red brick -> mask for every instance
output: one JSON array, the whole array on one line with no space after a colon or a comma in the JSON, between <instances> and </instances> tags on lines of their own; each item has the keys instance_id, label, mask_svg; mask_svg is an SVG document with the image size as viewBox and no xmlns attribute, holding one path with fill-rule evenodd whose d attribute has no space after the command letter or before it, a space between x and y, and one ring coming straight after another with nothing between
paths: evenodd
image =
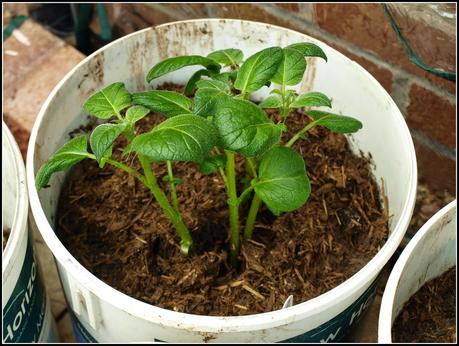
<instances>
[{"instance_id":1,"label":"red brick","mask_svg":"<svg viewBox=\"0 0 459 346\"><path fill-rule=\"evenodd\" d=\"M173 21L193 19L203 18L207 17L204 10L205 4L192 3L186 4L179 4L169 3L165 4L143 3L130 4L131 5L135 13L144 19L144 20L151 25L157 25Z\"/></svg>"},{"instance_id":2,"label":"red brick","mask_svg":"<svg viewBox=\"0 0 459 346\"><path fill-rule=\"evenodd\" d=\"M23 43L12 34L4 43L3 48L3 63L5 67L3 75L4 89L6 98L11 95L17 82L26 79L29 74L33 72L42 59L55 50L63 46L64 42L49 32L37 23L29 19L24 22L18 29L19 33L28 40Z\"/></svg>"},{"instance_id":3,"label":"red brick","mask_svg":"<svg viewBox=\"0 0 459 346\"><path fill-rule=\"evenodd\" d=\"M299 11L299 7L297 3L277 3L276 6L280 7L286 10L293 12L297 12Z\"/></svg>"},{"instance_id":4,"label":"red brick","mask_svg":"<svg viewBox=\"0 0 459 346\"><path fill-rule=\"evenodd\" d=\"M13 119L18 126L29 133L33 125L37 114L46 98L54 87L65 75L69 71L84 58L83 54L50 33L40 25L28 19L18 30L29 40L29 45L22 43L14 36L10 36L4 43L4 57L3 72L4 83L3 112Z\"/></svg>"},{"instance_id":5,"label":"red brick","mask_svg":"<svg viewBox=\"0 0 459 346\"><path fill-rule=\"evenodd\" d=\"M456 59L455 48L456 48L453 33L449 34L430 25L420 20L412 20L410 21L405 21L406 23L402 32L413 50L422 60L426 64L433 67L443 69L446 71L450 71L455 70Z\"/></svg>"},{"instance_id":6,"label":"red brick","mask_svg":"<svg viewBox=\"0 0 459 346\"><path fill-rule=\"evenodd\" d=\"M240 3L236 4L232 3L224 3L220 4L207 4L207 8L212 12L212 16L220 18L242 19L263 22L288 28L302 32L291 21L281 16L276 16L269 13L263 9L263 5L257 6L256 4L248 3Z\"/></svg>"},{"instance_id":7,"label":"red brick","mask_svg":"<svg viewBox=\"0 0 459 346\"><path fill-rule=\"evenodd\" d=\"M25 163L29 138L30 134L29 130L24 128L15 120L11 117L6 114L3 115L3 120L8 127L16 141L21 152L24 161Z\"/></svg>"},{"instance_id":8,"label":"red brick","mask_svg":"<svg viewBox=\"0 0 459 346\"><path fill-rule=\"evenodd\" d=\"M428 80L432 83L441 87L450 92L454 94L456 93L456 82L454 81L450 81L440 77L437 77L430 73L423 71L419 68L417 74Z\"/></svg>"},{"instance_id":9,"label":"red brick","mask_svg":"<svg viewBox=\"0 0 459 346\"><path fill-rule=\"evenodd\" d=\"M418 180L428 185L433 192L443 193L442 192L446 191L450 194L455 196L456 192L456 161L439 154L418 141L414 139L415 148L418 168Z\"/></svg>"},{"instance_id":10,"label":"red brick","mask_svg":"<svg viewBox=\"0 0 459 346\"><path fill-rule=\"evenodd\" d=\"M4 3L6 4L2 4L3 22L3 30L8 25L12 18L16 16L27 16L29 13L27 4L23 3Z\"/></svg>"},{"instance_id":11,"label":"red brick","mask_svg":"<svg viewBox=\"0 0 459 346\"><path fill-rule=\"evenodd\" d=\"M148 23L141 17L135 13L132 7L132 4L113 3L106 6L110 23L112 27L113 31L115 37L121 37L134 32L148 27L152 25ZM91 24L98 29L97 21L96 17Z\"/></svg>"},{"instance_id":12,"label":"red brick","mask_svg":"<svg viewBox=\"0 0 459 346\"><path fill-rule=\"evenodd\" d=\"M197 19L206 17L205 8L205 4L201 3L194 3L182 3L178 4L170 3L161 4L149 3L145 3L145 8L149 7L151 9L156 10L160 10L164 13L169 13L170 15L178 20L191 19Z\"/></svg>"},{"instance_id":13,"label":"red brick","mask_svg":"<svg viewBox=\"0 0 459 346\"><path fill-rule=\"evenodd\" d=\"M427 79L451 92L455 92L455 83L433 75L423 70L415 65L410 61L406 52L392 28L388 19L385 14L381 4L365 4L315 4L316 21L319 27L368 51L374 52L387 61L399 65L412 73ZM417 30L423 30L428 37L433 37L439 33L435 28L429 28L428 31L425 26ZM436 53L446 54L450 55L452 50L447 48L443 49L438 45ZM451 41L451 37L447 42Z\"/></svg>"},{"instance_id":14,"label":"red brick","mask_svg":"<svg viewBox=\"0 0 459 346\"><path fill-rule=\"evenodd\" d=\"M107 9L110 23L114 29L115 35L119 36L123 36L136 31L149 27L180 20L194 19L206 17L204 8L206 4L177 4L169 3L165 4L147 3L113 3L107 5ZM97 30L98 26L97 17L92 22L92 27Z\"/></svg>"},{"instance_id":15,"label":"red brick","mask_svg":"<svg viewBox=\"0 0 459 346\"><path fill-rule=\"evenodd\" d=\"M439 142L452 149L456 148L456 115L455 104L450 103L447 99L414 83L409 92L410 101L406 111L406 119L409 126L423 133L429 137Z\"/></svg>"}]
</instances>

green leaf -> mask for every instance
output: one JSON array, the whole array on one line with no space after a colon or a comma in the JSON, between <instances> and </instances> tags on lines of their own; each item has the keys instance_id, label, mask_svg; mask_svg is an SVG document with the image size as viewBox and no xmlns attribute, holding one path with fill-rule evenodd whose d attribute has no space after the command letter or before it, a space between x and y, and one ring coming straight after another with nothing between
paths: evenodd
<instances>
[{"instance_id":1,"label":"green leaf","mask_svg":"<svg viewBox=\"0 0 459 346\"><path fill-rule=\"evenodd\" d=\"M131 153L132 152L131 148L132 146L132 142L131 142L127 144L123 150L121 156L123 158L127 155Z\"/></svg>"},{"instance_id":2,"label":"green leaf","mask_svg":"<svg viewBox=\"0 0 459 346\"><path fill-rule=\"evenodd\" d=\"M212 59L223 65L228 66L236 66L242 61L243 57L243 53L240 49L228 48L230 49L226 49L220 50L210 53L207 57Z\"/></svg>"},{"instance_id":3,"label":"green leaf","mask_svg":"<svg viewBox=\"0 0 459 346\"><path fill-rule=\"evenodd\" d=\"M272 47L263 50L249 57L241 66L234 84L234 87L238 90L240 90L242 94L250 93L259 89L263 86L273 77L282 61L283 57L282 49L278 47Z\"/></svg>"},{"instance_id":4,"label":"green leaf","mask_svg":"<svg viewBox=\"0 0 459 346\"><path fill-rule=\"evenodd\" d=\"M165 74L175 71L184 67L189 66L200 65L204 67L215 71L219 71L220 65L212 59L201 56L195 55L188 56L181 56L169 58L162 61L155 65L148 73L146 78L148 83L154 79L159 77Z\"/></svg>"},{"instance_id":5,"label":"green leaf","mask_svg":"<svg viewBox=\"0 0 459 346\"><path fill-rule=\"evenodd\" d=\"M327 57L323 50L318 46L312 43L295 43L284 48L288 49L292 49L295 50L299 52L305 57L320 57L327 61Z\"/></svg>"},{"instance_id":6,"label":"green leaf","mask_svg":"<svg viewBox=\"0 0 459 346\"><path fill-rule=\"evenodd\" d=\"M133 104L141 105L152 111L161 113L169 117L171 117L183 114L188 114L192 112L191 109L193 104L191 99L175 91L159 90L152 90L152 91L136 93L132 94Z\"/></svg>"},{"instance_id":7,"label":"green leaf","mask_svg":"<svg viewBox=\"0 0 459 346\"><path fill-rule=\"evenodd\" d=\"M295 90L286 90L286 96L287 104L290 105L291 105L291 104L294 100L296 98L296 94Z\"/></svg>"},{"instance_id":8,"label":"green leaf","mask_svg":"<svg viewBox=\"0 0 459 346\"><path fill-rule=\"evenodd\" d=\"M288 131L288 127L283 123L280 123L276 125L281 129L282 132L286 132Z\"/></svg>"},{"instance_id":9,"label":"green leaf","mask_svg":"<svg viewBox=\"0 0 459 346\"><path fill-rule=\"evenodd\" d=\"M202 80L198 82L197 83L197 88L200 89L206 88L215 89L222 91L223 91L228 94L230 94L230 88L228 84L222 81L216 80Z\"/></svg>"},{"instance_id":10,"label":"green leaf","mask_svg":"<svg viewBox=\"0 0 459 346\"><path fill-rule=\"evenodd\" d=\"M90 139L90 145L93 152L98 162L100 161L106 151L113 143L116 139L125 129L127 125L124 123L120 123L118 124L102 124L96 127L91 134Z\"/></svg>"},{"instance_id":11,"label":"green leaf","mask_svg":"<svg viewBox=\"0 0 459 346\"><path fill-rule=\"evenodd\" d=\"M211 78L214 80L218 80L223 82L228 83L230 80L234 82L236 80L238 73L238 71L230 71L232 72L213 73L211 73Z\"/></svg>"},{"instance_id":12,"label":"green leaf","mask_svg":"<svg viewBox=\"0 0 459 346\"><path fill-rule=\"evenodd\" d=\"M142 106L137 105L129 108L126 113L125 120L131 124L135 123L147 115L150 111L149 109Z\"/></svg>"},{"instance_id":13,"label":"green leaf","mask_svg":"<svg viewBox=\"0 0 459 346\"><path fill-rule=\"evenodd\" d=\"M270 93L271 94L275 94L280 96L281 98L282 96L283 95L281 90L277 89L272 89Z\"/></svg>"},{"instance_id":14,"label":"green leaf","mask_svg":"<svg viewBox=\"0 0 459 346\"><path fill-rule=\"evenodd\" d=\"M258 180L254 185L255 192L275 215L279 215L282 212L287 212L292 211L302 206L307 200L310 194L311 188L309 179L307 175L303 158L291 148L281 147L274 147L263 156L260 163Z\"/></svg>"},{"instance_id":15,"label":"green leaf","mask_svg":"<svg viewBox=\"0 0 459 346\"><path fill-rule=\"evenodd\" d=\"M164 161L168 160L201 162L206 158L217 142L217 134L215 129L209 121L197 115L179 115L166 120L157 126L151 132L137 136L131 143L130 151L135 151L144 155L155 161Z\"/></svg>"},{"instance_id":16,"label":"green leaf","mask_svg":"<svg viewBox=\"0 0 459 346\"><path fill-rule=\"evenodd\" d=\"M53 173L67 169L90 155L87 151L87 141L86 136L80 136L73 139L61 147L46 163L42 165L37 174L35 184L37 189L40 189L44 187L48 184L49 180Z\"/></svg>"},{"instance_id":17,"label":"green leaf","mask_svg":"<svg viewBox=\"0 0 459 346\"><path fill-rule=\"evenodd\" d=\"M219 103L213 120L220 136L222 146L226 149L238 152L247 157L251 157L260 155L279 142L282 131L280 127L273 123L261 109L250 101L229 98Z\"/></svg>"},{"instance_id":18,"label":"green leaf","mask_svg":"<svg viewBox=\"0 0 459 346\"><path fill-rule=\"evenodd\" d=\"M332 113L314 110L312 110L305 113L309 116L315 121L317 121L317 125L320 125L325 127L336 133L352 133L357 131L363 127L362 123L358 120L354 118L347 116L334 114Z\"/></svg>"},{"instance_id":19,"label":"green leaf","mask_svg":"<svg viewBox=\"0 0 459 346\"><path fill-rule=\"evenodd\" d=\"M298 96L293 102L290 106L294 108L307 107L320 106L324 106L331 107L331 101L325 94L318 92L308 92L310 93L303 94Z\"/></svg>"},{"instance_id":20,"label":"green leaf","mask_svg":"<svg viewBox=\"0 0 459 346\"><path fill-rule=\"evenodd\" d=\"M208 175L216 171L221 168L224 169L226 164L226 155L223 154L219 154L219 155L207 157L204 161L200 163L200 169L204 174Z\"/></svg>"},{"instance_id":21,"label":"green leaf","mask_svg":"<svg viewBox=\"0 0 459 346\"><path fill-rule=\"evenodd\" d=\"M202 76L210 76L211 72L209 70L205 69L201 69L201 70L196 71L190 78L184 90L184 95L189 96L191 95L196 87L196 83L200 80Z\"/></svg>"},{"instance_id":22,"label":"green leaf","mask_svg":"<svg viewBox=\"0 0 459 346\"><path fill-rule=\"evenodd\" d=\"M121 110L131 105L131 96L125 87L124 83L118 82L110 85L95 94L88 99L84 105L83 108L86 112L102 119L107 119L115 115L121 116L120 115Z\"/></svg>"},{"instance_id":23,"label":"green leaf","mask_svg":"<svg viewBox=\"0 0 459 346\"><path fill-rule=\"evenodd\" d=\"M175 186L180 184L184 182L183 181L181 178L177 177L173 177L172 182ZM166 175L162 177L162 181L166 182L170 182L171 179L170 178L168 175Z\"/></svg>"},{"instance_id":24,"label":"green leaf","mask_svg":"<svg viewBox=\"0 0 459 346\"><path fill-rule=\"evenodd\" d=\"M219 107L219 103L223 102L230 97L227 92L216 88L208 87L200 88L196 91L194 100L195 102L195 114L205 117L210 116L214 116L217 108ZM217 80L212 82L218 82Z\"/></svg>"},{"instance_id":25,"label":"green leaf","mask_svg":"<svg viewBox=\"0 0 459 346\"><path fill-rule=\"evenodd\" d=\"M282 50L283 54L283 58L281 64L280 64L276 73L271 79L275 83L282 85L295 85L301 82L303 78L304 73L306 69L306 61L303 55L299 51L292 49L285 48Z\"/></svg>"},{"instance_id":26,"label":"green leaf","mask_svg":"<svg viewBox=\"0 0 459 346\"><path fill-rule=\"evenodd\" d=\"M277 96L273 95L271 96L269 96L261 102L258 106L261 108L279 108L282 106L282 102Z\"/></svg>"}]
</instances>

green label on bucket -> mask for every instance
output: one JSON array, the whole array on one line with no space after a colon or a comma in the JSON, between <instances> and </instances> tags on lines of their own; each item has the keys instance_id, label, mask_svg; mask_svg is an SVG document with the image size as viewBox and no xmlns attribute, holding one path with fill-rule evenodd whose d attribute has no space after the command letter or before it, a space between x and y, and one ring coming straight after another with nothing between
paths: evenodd
<instances>
[{"instance_id":1,"label":"green label on bucket","mask_svg":"<svg viewBox=\"0 0 459 346\"><path fill-rule=\"evenodd\" d=\"M321 342L319 343L337 342L342 340L348 333L359 321L366 310L373 300L376 292L376 289L380 276L379 274L375 280L367 289L356 301L343 311L332 319L319 326L314 329L302 334L284 341L282 342L295 343L301 343L305 342L309 343L313 342L314 343Z\"/></svg>"},{"instance_id":2,"label":"green label on bucket","mask_svg":"<svg viewBox=\"0 0 459 346\"><path fill-rule=\"evenodd\" d=\"M33 255L33 250L29 238L22 268L16 285L6 305L3 310L3 333L2 338L4 343L31 342L38 342L42 331L46 309L46 299L45 292L40 279L38 270Z\"/></svg>"}]
</instances>

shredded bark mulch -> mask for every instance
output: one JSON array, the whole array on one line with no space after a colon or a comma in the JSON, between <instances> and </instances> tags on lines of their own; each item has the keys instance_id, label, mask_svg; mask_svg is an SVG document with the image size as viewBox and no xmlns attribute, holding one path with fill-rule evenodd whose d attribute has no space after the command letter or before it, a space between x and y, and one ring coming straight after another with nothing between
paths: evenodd
<instances>
[{"instance_id":1,"label":"shredded bark mulch","mask_svg":"<svg viewBox=\"0 0 459 346\"><path fill-rule=\"evenodd\" d=\"M404 306L394 322L392 329L392 339L396 342L408 342L412 343L425 342L440 343L438 342L451 343L456 343L456 267L453 267L440 276L426 283L414 294Z\"/></svg>"},{"instance_id":2,"label":"shredded bark mulch","mask_svg":"<svg viewBox=\"0 0 459 346\"><path fill-rule=\"evenodd\" d=\"M293 146L304 156L312 187L312 193L307 203L299 210L276 217L263 206L260 210L252 240L242 242L239 267L233 270L227 262L229 245L227 197L223 180L216 174L205 176L193 163L174 163L174 174L184 182L176 187L182 216L192 235L196 252L186 258L180 253L179 238L146 187L133 177L109 165L101 169L94 160L82 161L72 169L62 190L57 213L57 234L68 249L89 271L111 286L135 298L170 310L205 315L233 316L267 312L281 308L288 297L293 294L295 304L309 300L337 286L355 273L373 258L388 237L388 216L380 201L384 200L371 173L371 157L353 155L344 136L331 133L327 129L316 127L309 134L307 140L300 140ZM289 116L286 122L290 132L284 135L286 140L303 127L310 120L303 114L298 112ZM138 123L137 133L147 132L164 117L158 114L151 114ZM154 163L153 169L163 189L169 194L169 185L160 179L167 174L166 165ZM237 173L240 183L244 177L244 159L240 156L237 161ZM123 138L115 142L114 157L119 158L125 143ZM137 159L131 155L122 160L140 170ZM249 204L240 207L240 222L244 224ZM243 190L242 182L238 187L239 194Z\"/></svg>"}]
</instances>

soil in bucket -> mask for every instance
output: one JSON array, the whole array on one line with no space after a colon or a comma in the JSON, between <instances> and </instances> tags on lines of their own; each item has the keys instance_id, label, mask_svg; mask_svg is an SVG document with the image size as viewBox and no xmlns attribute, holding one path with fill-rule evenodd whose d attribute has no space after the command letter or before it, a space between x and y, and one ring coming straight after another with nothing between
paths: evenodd
<instances>
[{"instance_id":1,"label":"soil in bucket","mask_svg":"<svg viewBox=\"0 0 459 346\"><path fill-rule=\"evenodd\" d=\"M180 253L179 238L148 190L131 176L109 165L100 169L95 161L85 160L76 165L69 173L62 189L57 212L57 234L65 246L77 260L97 277L116 289L142 301L171 310L201 315L234 316L266 312L279 309L291 294L295 304L309 300L337 286L359 270L374 257L388 237L388 224L387 205L371 172L371 157L356 155L350 150L347 140L343 135L334 134L324 128L316 127L308 134L308 139L295 142L295 149L303 155L312 185L311 197L303 207L293 212L276 217L264 206L260 209L252 240L242 241L238 268L230 267L227 260L229 247L227 198L224 183L218 174L205 176L196 165L189 163L174 163L174 175L183 180L176 188L183 219L191 231L194 242L194 254L186 257ZM305 114L297 112L287 118L288 133L284 133L284 141L304 127L309 120ZM158 114L151 114L138 123L137 133L147 132L164 118ZM166 165L154 163L153 169L164 190L169 193L167 183L160 178L167 175ZM237 160L237 173L241 184L238 188L240 194L244 176L244 158ZM114 145L113 154L118 160L125 143L120 137ZM132 155L124 158L124 162L141 170L138 161ZM240 207L240 222L244 224L249 204ZM170 84L164 89L173 90ZM270 116L278 118L274 111Z\"/></svg>"},{"instance_id":2,"label":"soil in bucket","mask_svg":"<svg viewBox=\"0 0 459 346\"><path fill-rule=\"evenodd\" d=\"M440 276L424 284L405 304L394 322L392 329L392 338L394 342L402 342L419 343L423 342L442 343L456 343L456 267L453 267Z\"/></svg>"}]
</instances>

